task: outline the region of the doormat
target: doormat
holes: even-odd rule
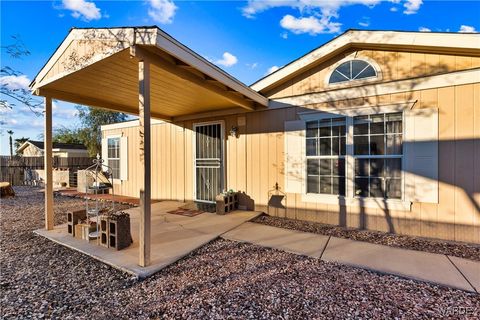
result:
[[[182,208],[178,208],[178,209],[170,211],[167,212],[167,213],[180,215],[189,217],[193,217],[198,215],[204,213],[204,211],[193,209]]]

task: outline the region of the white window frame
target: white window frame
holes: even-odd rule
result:
[[[352,54],[340,60],[329,68],[327,75],[324,80],[324,84],[327,89],[327,87],[334,88],[338,88],[360,85],[367,83],[379,81],[383,79],[383,75],[380,67],[377,62],[372,59],[365,57],[356,57],[355,54]],[[365,78],[351,80],[334,83],[329,82],[331,76],[340,65],[351,60],[361,60],[367,63],[373,67],[376,73],[376,76]]]
[[[121,155],[121,141],[122,135],[109,135],[104,138],[107,140],[106,144],[107,146],[107,160],[106,158],[107,163],[106,164],[111,167],[110,164],[110,159],[115,160],[119,160],[119,177],[117,178],[113,177],[113,182],[117,184],[117,183],[121,183],[121,160],[122,162]],[[109,158],[108,154],[108,140],[111,139],[118,139],[119,143],[118,142],[119,154],[119,158]]]
[[[304,194],[317,194],[327,196],[333,196],[339,198],[344,196],[340,195],[331,194],[317,193],[307,193],[308,185],[308,159],[328,159],[332,160],[339,159],[344,159],[345,173],[345,178],[347,182],[347,156],[348,152],[346,149],[345,155],[341,155],[333,156],[335,155],[324,156],[320,155],[316,156],[308,156],[306,153],[306,147],[305,149],[305,164],[304,162],[305,173]],[[341,115],[331,115],[329,116],[321,117],[317,119],[306,120],[306,122],[320,121],[321,120],[328,119],[345,118],[346,136],[348,136],[348,125],[347,121],[348,117]],[[347,185],[345,182],[345,196],[347,196]],[[348,146],[348,137],[346,137],[346,146]],[[305,144],[307,139],[306,134],[305,133]]]
[[[358,108],[342,109],[334,109],[319,111],[310,111],[299,113],[300,119],[306,122],[338,117],[346,117],[346,128],[347,126],[345,163],[346,191],[345,196],[314,193],[307,193],[307,162],[306,149],[304,156],[304,177],[302,201],[307,202],[317,202],[326,204],[369,207],[393,210],[411,210],[411,202],[406,199],[405,190],[405,167],[406,163],[405,150],[405,143],[402,144],[402,153],[401,192],[402,194],[401,199],[396,199],[365,197],[358,197],[354,195],[355,172],[355,156],[353,152],[353,116],[370,115],[388,113],[397,113],[402,112],[403,140],[405,136],[405,110],[410,107],[411,103],[407,102],[396,104],[377,106],[366,106]]]

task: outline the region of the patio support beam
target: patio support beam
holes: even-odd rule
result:
[[[139,245],[139,265],[146,268],[150,263],[151,222],[151,146],[150,105],[150,62],[146,59],[138,61],[139,81],[139,124],[140,146],[140,163],[143,168],[143,184],[141,185],[140,196],[141,201],[140,216]]]
[[[45,100],[45,113],[44,142],[44,154],[45,186],[45,230],[53,230],[54,224],[53,197],[53,184],[52,177],[53,179],[52,154],[52,98],[46,95]]]
[[[201,77],[185,69],[185,65],[178,65],[167,61],[159,55],[137,46],[133,46],[131,49],[131,55],[136,57],[141,60],[144,59],[148,59],[153,64],[159,68],[172,74],[180,78],[193,83],[217,94],[234,104],[243,108],[251,111],[255,110],[255,104],[251,101],[246,100],[243,96],[239,96],[235,94],[229,89],[225,90],[218,86],[212,83],[212,81]]]
[[[37,89],[35,93],[36,95],[45,96],[49,96],[56,99],[68,102],[80,104],[104,109],[109,110],[113,110],[129,114],[137,115],[135,108],[106,101],[98,99],[81,96],[72,93],[49,89]],[[160,119],[168,122],[172,122],[172,117],[159,113],[151,113],[151,117]]]

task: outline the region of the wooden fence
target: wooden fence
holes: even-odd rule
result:
[[[16,156],[12,157],[8,156],[0,156],[0,181],[7,181],[14,185],[23,185],[25,182],[25,171],[29,169],[32,170],[44,169],[44,157],[22,157]],[[68,169],[71,177],[70,182],[71,187],[76,185],[76,174],[78,170],[84,169],[93,164],[93,158],[85,157],[71,157],[67,158],[63,157],[53,157],[53,167],[56,169]]]

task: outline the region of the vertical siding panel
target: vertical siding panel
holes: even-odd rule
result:
[[[473,200],[475,205],[474,212],[474,219],[475,223],[474,232],[475,238],[472,240],[477,243],[480,243],[480,83],[474,84],[474,172],[473,176],[474,182],[474,189]]]
[[[278,182],[280,191],[285,192],[285,160],[284,145],[285,141],[284,130],[284,124],[287,119],[287,109],[277,110],[281,115],[282,121],[278,125],[278,133],[275,137],[275,147],[277,163],[276,170],[276,182]],[[286,208],[283,208],[278,208],[275,212],[278,216],[282,217],[286,217]],[[282,202],[287,208],[288,202],[288,196],[286,195]]]
[[[268,190],[270,190],[269,179],[269,165],[270,167],[269,158],[269,131],[270,127],[269,122],[276,120],[275,112],[262,112],[261,114],[259,126],[260,136],[260,148],[259,153],[260,157],[259,161],[260,173],[260,194],[259,198],[263,209],[261,209],[265,211],[268,209],[266,207],[268,203]]]
[[[410,212],[406,212],[406,218],[403,225],[404,229],[412,234],[417,235],[421,235],[421,207],[420,203],[413,203]],[[417,108],[421,108],[422,104],[420,91],[415,91],[408,94],[407,100],[418,100],[417,104],[413,107]]]
[[[455,70],[459,71],[460,70],[464,70],[472,68],[472,58],[470,57],[460,56],[456,56],[455,59]]]
[[[182,125],[178,124],[176,128],[176,135],[177,153],[179,158],[175,161],[178,161],[177,166],[177,177],[174,178],[178,180],[177,195],[177,199],[180,201],[185,201],[184,196],[185,183],[184,174],[184,169],[185,157],[184,150],[185,152],[184,143],[184,130]]]
[[[185,161],[184,165],[185,175],[184,180],[185,188],[185,192],[184,197],[187,201],[194,199],[194,181],[193,174],[194,176],[193,167],[193,162],[195,156],[193,152],[194,147],[193,134],[192,127],[190,122],[186,122],[184,125],[185,130],[184,131],[184,135]]]
[[[438,237],[450,240],[454,240],[455,236],[454,228],[455,220],[455,188],[454,184],[455,178],[455,128],[456,124],[455,115],[455,91],[454,87],[438,88],[439,123],[439,196],[438,213],[439,227],[437,231]]]
[[[152,155],[151,164],[151,173],[152,177],[151,182],[152,180],[151,189],[152,199],[158,199],[158,186],[161,181],[158,176],[158,172],[159,164],[157,160],[159,151],[158,144],[158,127],[161,125],[152,125],[151,128],[151,151]]]
[[[260,188],[260,184],[261,178],[260,174],[261,158],[259,126],[260,128],[260,118],[258,113],[252,115],[252,125],[251,127],[253,132],[251,141],[252,147],[251,154],[252,186],[252,196],[255,200],[255,207],[259,206],[261,201]]]
[[[397,71],[398,79],[409,77],[411,72],[411,54],[409,53],[403,52],[399,52],[397,58]]]
[[[228,142],[229,149],[227,161],[229,162],[227,164],[229,168],[229,177],[228,188],[232,188],[235,190],[239,190],[238,176],[238,163],[239,159],[238,159],[240,155],[238,151],[238,144],[239,134],[237,130],[237,137],[233,137],[229,136],[229,129],[236,126],[238,131],[237,116],[233,116],[228,119],[229,121],[229,125],[226,129],[229,143]]]
[[[427,237],[437,237],[437,227],[438,223],[437,208],[437,204],[426,203],[422,203],[420,208],[421,212],[421,235]],[[430,109],[434,109],[438,108],[438,89],[433,89],[431,90],[425,90],[421,91],[421,104],[419,107],[426,110]]]
[[[475,68],[479,68],[480,66],[480,57],[474,57],[470,58],[472,59],[472,66],[470,67]]]
[[[450,72],[455,70],[456,68],[455,60],[455,56],[451,55],[439,55],[439,68],[445,72]]]
[[[253,128],[252,128],[254,120],[252,114],[247,114],[246,129],[246,183],[246,191],[247,195],[253,199],[252,173],[252,148],[253,132]]]
[[[409,75],[412,77],[424,76],[426,73],[425,54],[421,53],[411,53],[411,58],[410,65],[411,71]]]
[[[247,154],[246,150],[247,146],[246,144],[247,136],[246,124],[241,126],[238,126],[239,130],[239,136],[237,139],[237,155],[236,153],[237,161],[237,188],[242,191],[246,193],[247,161]],[[244,117],[246,123],[247,119],[245,115],[240,115],[240,117]],[[237,120],[238,122],[238,117]]]
[[[455,172],[455,240],[460,241],[472,241],[474,237],[473,230],[471,226],[474,222],[474,207],[468,195],[473,195],[474,189],[473,172],[474,174],[474,144],[472,139],[474,131],[474,121],[472,115],[474,114],[473,103],[474,99],[473,92],[473,85],[455,86],[455,122],[456,120],[455,130],[456,137],[455,150],[456,159]]]
[[[438,54],[425,54],[426,74],[435,74],[443,71],[440,67],[440,58]]]
[[[390,51],[385,53],[383,65],[382,74],[384,80],[387,81],[398,79],[398,75],[397,64],[398,56],[397,52],[394,52]]]
[[[277,182],[278,161],[277,158],[277,137],[279,129],[279,124],[284,123],[283,112],[276,111],[274,112],[275,116],[271,120],[267,122],[267,130],[268,148],[267,153],[268,165],[268,169],[267,190],[264,191],[268,193],[267,206],[270,200],[271,195],[276,195],[276,191],[274,191],[274,187]],[[273,210],[278,212],[278,208],[268,207],[267,210],[269,211]]]

